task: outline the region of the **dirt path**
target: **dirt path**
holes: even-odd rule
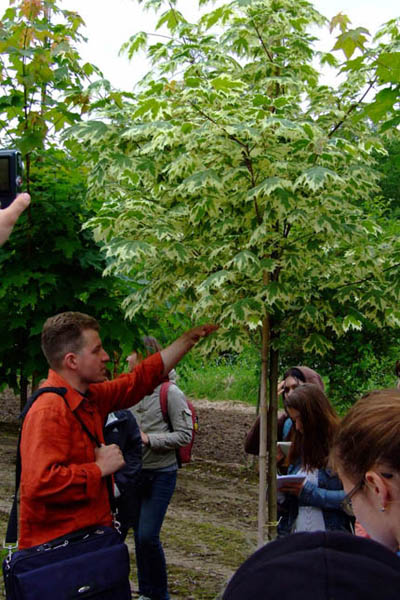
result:
[[[256,467],[243,450],[243,438],[253,422],[254,409],[245,404],[229,402],[214,403],[198,399],[194,403],[199,416],[199,431],[195,442],[193,462],[180,470],[177,487],[163,526],[162,537],[167,560],[171,598],[175,600],[210,600],[216,598],[230,576],[249,554],[255,550],[257,521],[257,478]],[[0,407],[0,535],[3,540],[13,490],[14,478],[15,449],[17,436],[15,424],[18,408],[9,396],[7,402],[1,401]],[[133,535],[127,540],[133,557]],[[133,580],[135,584],[135,568],[133,563],[132,568]]]

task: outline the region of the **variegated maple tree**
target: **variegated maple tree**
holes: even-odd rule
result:
[[[279,339],[294,330],[304,332],[304,349],[322,353],[329,344],[324,334],[331,329],[339,335],[350,328],[361,328],[365,318],[377,323],[399,323],[399,282],[395,275],[400,249],[395,237],[384,234],[371,210],[376,193],[373,152],[384,152],[380,142],[363,120],[354,119],[362,107],[366,81],[363,72],[352,71],[338,90],[321,84],[313,62],[316,57],[310,25],[325,26],[325,19],[305,0],[235,0],[204,14],[197,23],[189,23],[170,1],[157,26],[167,25],[171,36],[154,39],[143,32],[133,36],[124,48],[132,55],[145,47],[153,67],[130,102],[120,106],[109,104],[97,118],[75,127],[71,133],[83,141],[91,155],[90,193],[99,213],[89,224],[105,245],[110,271],[130,279],[134,290],[125,302],[126,313],[132,318],[141,309],[168,303],[174,311],[189,309],[195,321],[207,318],[221,323],[220,335],[209,339],[209,347],[240,350],[250,336],[259,343],[262,364],[259,540],[263,541],[266,445],[265,431],[266,397],[269,389],[268,420],[269,535],[273,535],[276,518],[276,418]],[[334,65],[334,56],[325,53],[320,59]],[[146,4],[162,7],[163,1],[153,1]]]

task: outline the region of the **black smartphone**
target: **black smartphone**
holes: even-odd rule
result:
[[[23,170],[21,153],[17,150],[0,150],[0,200],[1,208],[5,208],[11,204],[16,197],[22,190],[22,174]]]

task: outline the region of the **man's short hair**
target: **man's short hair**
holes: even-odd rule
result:
[[[81,350],[84,342],[82,334],[85,330],[92,330],[99,331],[99,324],[94,318],[86,314],[78,312],[64,312],[49,318],[45,322],[42,330],[41,343],[42,350],[51,368],[55,368],[60,367],[64,356],[69,352],[77,353]]]

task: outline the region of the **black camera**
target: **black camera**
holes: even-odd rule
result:
[[[21,153],[17,150],[0,150],[0,198],[1,208],[5,208],[11,204],[16,197],[22,190],[22,173],[23,169]]]

